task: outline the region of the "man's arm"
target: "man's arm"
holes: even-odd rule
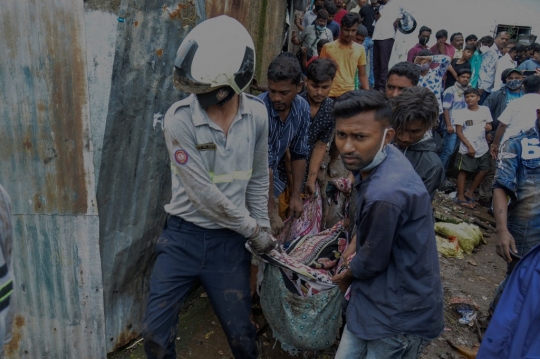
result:
[[[447,131],[448,134],[452,134],[455,132],[452,123],[450,115],[450,110],[452,106],[454,100],[454,96],[452,91],[448,89],[447,90],[443,92],[442,104],[443,106],[443,119],[444,119]]]
[[[327,143],[318,140],[313,149],[310,160],[308,176],[306,182],[305,189],[306,193],[312,196],[315,194],[315,185],[320,167],[324,159],[326,153]]]
[[[384,271],[388,266],[392,251],[392,247],[398,228],[398,224],[402,211],[400,208],[393,204],[385,201],[377,201],[372,203],[365,209],[361,215],[358,233],[361,234],[362,240],[359,238],[356,240],[361,242],[356,255],[352,260],[350,264],[350,270],[353,278],[359,280],[367,280],[376,276]]]
[[[301,193],[306,166],[306,159],[309,155],[308,150],[308,131],[310,123],[310,111],[308,103],[304,101],[299,110],[300,122],[297,135],[292,140],[289,148],[291,156],[291,163],[293,179],[293,187],[290,196],[290,201],[289,205],[290,211],[295,213],[296,218],[300,217],[303,211],[303,205],[301,197]]]
[[[362,66],[358,66],[358,74],[362,89],[367,90],[369,90],[369,83],[366,70],[365,67],[367,66],[363,65]]]
[[[498,156],[498,150],[500,146],[500,142],[502,137],[506,131],[507,125],[501,122],[500,121],[493,140],[493,143],[491,144],[490,153],[493,159],[496,159]]]
[[[189,127],[186,123],[179,121],[177,117],[183,115],[167,114],[165,121],[164,134],[171,162],[171,169],[179,178],[189,199],[201,214],[220,226],[236,231],[246,237],[252,236],[257,230],[256,220],[245,211],[238,209],[217,187],[211,180],[201,155],[196,146],[196,140],[193,128]]]
[[[246,205],[252,217],[256,219],[258,224],[262,227],[270,228],[268,213],[269,189],[268,152],[268,120],[265,118],[264,122],[261,121],[256,138],[252,169],[252,175],[248,183],[246,190]],[[264,115],[266,115],[266,109],[263,107]]]
[[[437,69],[438,75],[442,77],[443,76],[445,75],[448,68],[451,63],[451,59],[449,56],[445,55],[433,55],[431,61],[434,63],[439,63],[440,65]]]
[[[514,201],[516,198],[518,169],[521,151],[517,144],[510,140],[503,145],[497,165],[493,187],[493,202],[497,233],[499,238],[496,249],[497,254],[503,258],[506,262],[511,262],[510,250],[517,252],[514,239],[508,230],[507,223],[508,201],[507,196],[510,196]]]

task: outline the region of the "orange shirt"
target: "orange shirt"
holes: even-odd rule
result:
[[[350,90],[354,90],[355,86],[355,77],[358,66],[366,66],[366,56],[364,47],[354,42],[349,45],[342,44],[339,39],[332,42],[325,44],[318,58],[330,58],[334,60],[338,67],[337,72],[332,85],[329,97],[337,97]]]

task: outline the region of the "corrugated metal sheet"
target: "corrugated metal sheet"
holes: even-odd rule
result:
[[[0,7],[0,42],[3,46],[0,56],[0,180],[12,198],[16,226],[13,259],[16,282],[17,313],[13,340],[6,346],[6,356],[12,358],[105,358],[102,288],[98,235],[99,226],[94,187],[94,178],[88,116],[83,2],[72,0],[56,0],[30,1],[5,0]]]
[[[89,121],[88,75],[92,81],[91,90],[95,92],[97,83],[103,83],[105,91],[109,88],[101,70],[109,71],[95,59],[108,59],[94,49],[99,46],[95,21],[111,21],[111,16],[86,16],[86,26],[93,37],[86,42],[83,3],[77,0],[57,0],[29,1],[3,0],[0,9],[0,43],[5,44],[0,56],[0,180],[12,197],[16,220],[15,267],[19,290],[19,308],[13,340],[7,348],[8,357],[51,358],[100,358],[140,334],[150,272],[153,265],[153,245],[165,219],[163,205],[170,199],[170,181],[169,162],[160,125],[155,125],[172,103],[186,95],[174,90],[171,79],[172,62],[179,44],[193,26],[204,19],[225,13],[240,20],[253,36],[257,49],[257,72],[264,83],[268,64],[280,50],[287,1],[235,1],[181,0],[158,2],[150,0],[91,0],[91,11],[117,9],[116,42],[105,129],[99,121],[103,121],[103,96],[93,97],[98,106]],[[99,152],[94,153],[91,143],[103,145],[98,173],[94,176],[93,160],[100,160]],[[94,50],[86,65],[86,45]],[[103,37],[103,46],[111,49],[110,38]],[[90,128],[96,129],[93,139]]]

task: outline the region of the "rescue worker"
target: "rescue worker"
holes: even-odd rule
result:
[[[255,328],[250,320],[251,302],[249,282],[251,254],[246,248],[246,240],[255,253],[262,254],[276,247],[268,231],[269,223],[267,208],[269,183],[268,166],[268,120],[266,108],[258,98],[242,93],[252,81],[255,63],[255,51],[253,41],[244,27],[238,21],[226,16],[221,16],[201,22],[185,38],[179,48],[174,63],[174,81],[176,86],[191,96],[172,105],[165,116],[164,133],[171,164],[172,199],[164,208],[170,216],[156,244],[157,260],[150,280],[150,291],[143,328],[144,346],[148,358],[176,358],[175,345],[179,311],[192,286],[197,280],[201,282],[227,337],[233,356],[238,359],[256,359],[260,354]]]

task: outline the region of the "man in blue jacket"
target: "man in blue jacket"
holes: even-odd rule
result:
[[[354,173],[357,196],[357,228],[356,255],[351,261],[348,269],[333,278],[343,292],[351,285],[351,296],[347,311],[347,321],[336,357],[337,359],[354,358],[417,358],[428,343],[443,331],[443,298],[430,197],[423,182],[404,155],[393,146],[388,146],[394,135],[394,130],[390,127],[391,109],[384,95],[380,92],[359,90],[346,93],[337,99],[334,105],[334,114],[336,118],[336,145],[346,168]]]

